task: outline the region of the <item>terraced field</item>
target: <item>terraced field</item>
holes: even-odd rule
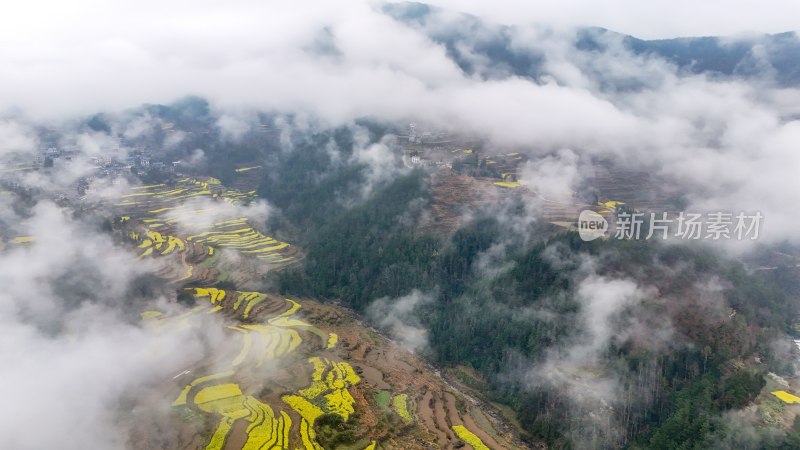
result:
[[[349,362],[363,380],[355,388],[367,390],[368,394],[363,402],[369,412],[360,411],[363,417],[376,414],[377,424],[373,436],[378,442],[379,448],[437,448],[441,449],[474,448],[509,449],[526,448],[516,437],[516,432],[504,425],[505,421],[493,407],[473,397],[437,374],[435,370],[411,354],[389,341],[368,331],[360,331],[357,325],[348,329],[340,328],[334,330],[340,334],[342,357]],[[457,433],[455,427],[464,428],[471,434]],[[475,435],[471,443],[464,438]],[[394,436],[390,429],[400,430]]]
[[[255,228],[248,217],[229,217],[239,207],[248,205],[254,198],[254,191],[243,192],[225,187],[215,178],[184,178],[173,184],[158,184],[134,187],[112,207],[116,217],[113,226],[138,246],[140,258],[153,258],[160,267],[158,276],[177,282],[198,285],[211,285],[220,281],[246,282],[258,278],[266,272],[296,262],[298,255],[295,247],[265,235]]]
[[[18,236],[13,238],[12,238],[9,242],[16,245],[27,244],[31,243],[35,241],[35,237],[33,236]]]
[[[157,311],[145,311],[142,318],[152,326],[183,326],[193,315],[205,313],[222,313],[245,319],[260,317],[256,322],[226,326],[241,338],[241,348],[230,361],[227,370],[202,375],[190,381],[172,403],[172,407],[187,409],[192,413],[215,417],[219,420],[206,445],[205,449],[223,449],[229,440],[234,426],[239,420],[247,423],[242,449],[291,448],[293,416],[297,419],[300,444],[307,449],[322,448],[316,440],[314,425],[316,419],[324,414],[337,414],[345,420],[355,411],[353,399],[347,388],[359,383],[360,379],[348,363],[327,358],[313,357],[307,360],[313,367],[312,384],[295,394],[285,395],[277,412],[268,404],[245,392],[236,377],[239,371],[271,364],[297,351],[301,344],[310,341],[305,350],[330,349],[335,342],[334,333],[327,333],[295,316],[302,307],[295,300],[274,298],[264,293],[229,291],[213,288],[191,288],[192,294],[199,305],[185,314],[168,317]],[[191,417],[185,410],[181,417]]]
[[[169,254],[177,248],[183,250],[187,243],[196,243],[211,248],[227,249],[271,263],[278,264],[289,262],[295,258],[295,251],[290,245],[264,235],[252,226],[246,216],[214,221],[213,217],[218,211],[213,202],[223,202],[232,205],[244,205],[254,199],[255,191],[243,192],[222,186],[218,180],[209,177],[204,179],[184,178],[171,185],[161,184],[134,187],[115,206],[121,213],[120,222],[133,221],[141,224],[136,231],[132,231],[131,237],[138,241],[147,254],[157,251],[161,254]],[[210,203],[198,203],[198,200],[210,200]],[[203,224],[201,231],[195,229],[198,224]],[[192,234],[187,230],[197,230]],[[147,251],[152,246],[154,251]]]
[[[565,228],[575,228],[580,211],[591,210],[609,218],[613,216],[618,206],[627,205],[641,212],[679,211],[676,203],[681,190],[673,184],[647,172],[633,171],[607,163],[599,164],[585,175],[580,193],[569,191],[556,195],[537,192],[535,188],[517,179],[515,161],[519,163],[519,154],[511,153],[503,155],[511,160],[499,174],[500,179],[472,177],[458,174],[451,169],[443,168],[433,177],[432,188],[433,196],[430,209],[432,220],[422,226],[427,230],[449,232],[458,227],[462,207],[477,205],[493,201],[491,194],[508,195],[517,195],[530,198],[541,205],[541,213],[545,222],[552,224],[554,231],[561,231]],[[490,158],[489,163],[495,160]]]
[[[493,414],[479,412],[483,407],[445,382],[416,357],[363,327],[353,314],[331,305],[276,296],[268,293],[209,288],[185,288],[195,301],[195,306],[177,315],[155,310],[142,312],[142,321],[152,329],[190,326],[210,315],[222,320],[210,322],[210,326],[220,326],[234,345],[223,354],[213,354],[176,376],[161,388],[173,412],[168,426],[177,431],[172,440],[156,441],[143,439],[135,448],[244,449],[270,448],[315,450],[336,448],[367,449],[487,448],[498,449],[522,448],[508,431],[498,426]],[[330,446],[342,426],[352,434],[346,446]],[[335,416],[343,425],[329,426]],[[384,396],[383,404],[375,400]]]

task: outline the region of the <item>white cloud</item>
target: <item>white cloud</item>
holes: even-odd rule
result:
[[[4,156],[9,154],[22,153],[30,153],[36,150],[38,140],[33,130],[29,127],[17,121],[5,120],[0,120],[0,156]]]
[[[428,331],[420,323],[417,309],[421,306],[432,301],[433,296],[415,289],[406,296],[393,299],[386,297],[377,299],[370,304],[366,315],[380,327],[386,329],[392,337],[408,350],[416,352],[426,349],[428,345]]]
[[[0,432],[6,435],[4,446],[17,449],[63,448],[68,449],[125,449],[125,431],[119,426],[120,402],[124,396],[134,396],[145,386],[165,380],[202,355],[195,329],[165,329],[161,334],[139,326],[136,319],[125,316],[128,286],[135,277],[148,272],[148,264],[135,262],[135,256],[113,245],[109,236],[98,233],[84,223],[74,221],[52,204],[44,202],[34,208],[30,217],[16,220],[19,232],[35,236],[36,240],[30,245],[8,249],[0,254],[0,282],[4,287],[0,295],[0,357],[4,362],[0,368],[0,394],[5,400],[0,407]],[[158,299],[149,299],[141,307],[155,305]]]
[[[193,234],[210,229],[215,223],[227,220],[245,217],[257,223],[264,223],[270,215],[271,207],[266,201],[260,199],[244,205],[218,201],[208,198],[193,198],[186,201],[166,212],[162,213],[162,217],[169,220],[174,220],[175,226],[180,230],[181,234]]]

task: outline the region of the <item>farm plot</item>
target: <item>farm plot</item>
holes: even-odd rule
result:
[[[206,449],[223,449],[227,444],[237,422],[246,422],[244,449],[277,448],[294,448],[302,443],[303,448],[318,450],[322,448],[317,441],[314,425],[317,418],[325,414],[336,414],[346,420],[355,412],[355,401],[347,389],[361,381],[349,363],[333,361],[327,358],[313,357],[308,360],[312,367],[312,384],[294,394],[282,396],[283,404],[276,409],[254,396],[246,393],[236,380],[241,368],[257,368],[266,362],[294,353],[304,342],[301,332],[320,338],[316,349],[326,349],[337,342],[336,334],[327,333],[297,317],[302,304],[290,299],[282,299],[282,310],[272,306],[268,309],[258,310],[248,306],[275,303],[272,298],[263,293],[233,291],[210,287],[188,289],[200,305],[186,313],[173,317],[165,317],[160,311],[144,311],[141,316],[149,322],[164,325],[185,323],[193,314],[203,313],[235,312],[241,314],[246,310],[261,318],[259,323],[243,323],[226,327],[241,338],[241,348],[236,354],[232,354],[228,370],[198,377],[185,386],[172,405],[179,409],[188,409],[204,417],[216,418],[217,424],[207,444]],[[292,444],[292,415],[298,418],[299,443]],[[271,317],[266,318],[267,311],[271,311]]]
[[[336,362],[318,357],[313,357],[308,360],[313,365],[312,384],[308,387],[299,391],[299,395],[286,395],[282,397],[283,401],[301,416],[300,432],[304,448],[308,450],[318,450],[322,448],[317,441],[314,426],[316,420],[324,414],[336,414],[346,421],[355,411],[354,406],[356,402],[348,390],[349,387],[358,384],[361,380],[350,365],[346,362]],[[367,448],[374,447],[374,443]]]
[[[243,394],[238,384],[230,383],[203,385],[209,382],[232,375],[232,372],[215,376],[205,377],[194,381],[172,405],[176,407],[186,406],[189,402],[200,411],[222,417],[206,447],[207,450],[218,450],[224,447],[234,423],[241,418],[249,423],[246,429],[246,440],[242,449],[281,448],[289,448],[289,434],[292,424],[290,416],[284,410],[278,414],[267,404],[261,402],[252,396]]]
[[[398,394],[392,398],[392,406],[394,410],[404,421],[408,422],[412,422],[413,418],[410,412],[408,407],[409,401],[407,394]]]
[[[490,450],[488,446],[486,446],[480,438],[462,425],[454,425],[453,429],[459,438],[469,445],[475,450]]]
[[[246,205],[255,198],[255,191],[243,192],[225,187],[215,178],[183,178],[173,185],[157,184],[132,188],[116,206],[120,212],[120,223],[132,221],[143,224],[143,229],[137,228],[130,232],[131,238],[140,243],[144,256],[155,254],[166,255],[176,250],[182,250],[191,243],[200,244],[208,248],[208,256],[213,255],[215,248],[231,249],[243,255],[274,264],[285,264],[295,259],[296,250],[288,244],[264,235],[249,224],[248,217],[216,219],[221,210],[213,202],[220,202],[232,205]],[[207,202],[196,203],[202,200]]]

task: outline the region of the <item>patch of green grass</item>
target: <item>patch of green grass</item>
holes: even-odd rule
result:
[[[760,412],[763,420],[767,423],[772,425],[776,425],[780,423],[786,410],[785,404],[776,398],[769,398],[760,405]]]
[[[178,415],[182,421],[193,424],[201,424],[205,422],[205,417],[195,412],[188,407],[183,406],[175,409]]]
[[[230,271],[226,271],[220,270],[220,272],[217,278],[217,282],[231,281],[231,273]]]
[[[365,331],[361,333],[362,338],[368,341],[374,345],[380,345],[382,342],[380,336],[376,333],[370,330],[365,330]]]
[[[382,411],[388,411],[389,409],[390,391],[381,391],[375,395],[375,401]]]
[[[215,253],[214,255],[208,257],[204,259],[201,263],[197,264],[198,267],[207,268],[211,268],[216,262],[218,257]]]

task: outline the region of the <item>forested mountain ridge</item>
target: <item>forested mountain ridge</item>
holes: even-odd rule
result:
[[[748,273],[737,263],[724,261],[712,250],[634,242],[583,242],[572,232],[551,236],[536,244],[516,246],[498,263],[508,268],[497,272],[478,268],[478,260],[503,238],[502,224],[492,217],[481,218],[443,241],[394,224],[401,209],[396,202],[425,197],[416,174],[391,186],[361,207],[356,207],[324,227],[311,242],[304,271],[280,274],[280,290],[341,300],[364,312],[373,298],[399,298],[416,289],[433,298],[419,306],[418,322],[430,331],[427,355],[443,365],[465,365],[476,369],[488,380],[493,396],[513,406],[533,442],[541,440],[556,448],[574,445],[655,448],[701,448],[713,433],[728,434],[727,424],[713,416],[748,405],[759,395],[766,372],[792,372],[795,358],[787,347],[777,353],[774,342],[791,331],[797,312],[796,299],[771,277]],[[616,295],[624,296],[621,304],[608,310],[599,306]],[[677,436],[674,430],[693,430]]]
[[[769,77],[781,86],[796,86],[800,81],[800,63],[796,57],[800,52],[800,40],[794,32],[771,34],[755,34],[730,37],[707,36],[652,40],[646,40],[601,28],[583,28],[575,31],[570,48],[577,59],[597,55],[612,55],[621,48],[637,56],[655,56],[673,64],[684,71],[718,77],[751,78]],[[384,6],[385,12],[397,20],[422,30],[433,40],[445,46],[449,56],[465,73],[481,75],[488,78],[523,77],[539,80],[552,75],[548,64],[552,58],[548,43],[553,37],[554,31],[532,34],[514,26],[497,25],[467,14],[455,15],[431,5],[420,3],[395,3]],[[630,80],[609,80],[616,88],[630,88]],[[605,74],[596,71],[595,76],[602,80]],[[481,60],[491,63],[484,67]]]

